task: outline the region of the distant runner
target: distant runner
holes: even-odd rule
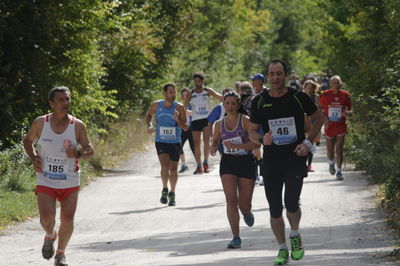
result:
[[[341,89],[342,83],[340,76],[336,75],[330,79],[330,89],[324,92],[323,93],[320,100],[320,104],[327,119],[324,125],[325,135],[326,135],[327,155],[329,162],[329,171],[331,175],[336,175],[337,180],[343,180],[343,175],[341,169],[343,158],[343,148],[345,139],[345,135],[347,132],[347,117],[352,113],[352,104],[350,96],[348,92]],[[336,161],[337,169],[335,169],[335,152],[336,154]]]
[[[182,128],[181,137],[181,143],[182,145],[180,158],[181,162],[181,167],[179,171],[177,172],[182,173],[188,170],[188,167],[186,163],[186,160],[184,152],[184,146],[187,140],[188,142],[189,140],[189,145],[191,150],[194,156],[194,142],[191,129],[190,130],[191,114],[191,108],[192,107],[188,106],[188,110],[186,112],[186,123],[187,127]],[[181,97],[183,101],[184,102],[187,97],[189,93],[189,89],[185,88],[184,87],[181,91]]]
[[[210,96],[214,97],[221,101],[222,101],[223,97],[222,95],[211,88],[204,86],[204,73],[195,73],[193,76],[195,87],[189,94],[184,104],[186,110],[190,102],[192,109],[192,120],[191,125],[192,133],[195,145],[195,158],[197,165],[197,167],[194,174],[202,174],[204,169],[205,174],[209,172],[208,168],[209,168],[208,162],[210,134],[211,134],[207,118],[211,109]],[[203,166],[201,163],[201,135],[203,135],[204,151],[204,157]]]
[[[163,88],[164,100],[161,100],[153,102],[150,107],[146,117],[147,121],[148,133],[150,134],[155,131],[155,144],[161,168],[162,189],[160,201],[163,204],[168,204],[170,206],[176,206],[175,194],[175,190],[178,178],[178,164],[181,151],[181,128],[186,126],[186,115],[183,105],[175,101],[176,95],[176,88],[174,83],[166,83]],[[156,128],[152,124],[152,119],[155,115],[156,123]],[[168,181],[170,185],[170,190],[168,190]]]

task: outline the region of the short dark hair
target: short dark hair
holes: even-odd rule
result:
[[[201,72],[197,72],[193,74],[193,79],[196,78],[201,78],[199,79],[204,80],[204,73]]]
[[[229,91],[233,91],[231,88],[227,87],[228,88],[224,88],[222,91],[222,95],[226,95],[224,94],[231,92]]]
[[[187,88],[182,88],[180,92],[181,96],[183,93],[184,92],[187,91],[185,92],[189,92],[191,91]]]
[[[70,95],[71,95],[70,89],[68,87],[64,86],[57,86],[59,87],[55,87],[50,90],[48,94],[48,100],[50,101],[54,101],[55,94],[58,92],[61,92],[66,93]]]
[[[286,64],[283,60],[279,59],[274,59],[272,60],[267,64],[266,69],[267,74],[268,74],[268,70],[271,64],[275,64],[279,63],[282,64],[282,65],[284,69],[284,73],[286,74],[288,73],[288,69]]]
[[[174,83],[170,82],[166,83],[163,87],[163,91],[166,92],[167,92],[169,87],[174,87],[175,88],[176,87]]]

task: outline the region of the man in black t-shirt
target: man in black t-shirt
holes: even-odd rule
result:
[[[285,226],[282,214],[283,210],[282,199],[282,189],[285,184],[285,192],[284,199],[287,217],[291,228],[290,238],[292,259],[297,260],[301,259],[304,253],[299,232],[299,225],[302,211],[298,205],[303,183],[303,178],[307,176],[306,156],[309,151],[315,151],[311,141],[316,137],[324,121],[324,117],[322,113],[305,93],[286,87],[287,68],[284,62],[280,60],[272,60],[267,66],[267,72],[270,89],[253,98],[251,108],[250,126],[249,131],[251,141],[263,144],[264,148],[264,184],[266,196],[270,207],[271,226],[279,247],[278,257],[273,263],[280,265],[287,263],[289,254],[285,238]],[[315,122],[312,126],[309,136],[305,140],[304,133],[304,122],[305,114],[311,117]],[[266,134],[260,135],[258,128],[260,124]]]

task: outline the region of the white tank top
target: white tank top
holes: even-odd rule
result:
[[[50,122],[50,114],[45,115],[45,119],[41,135],[37,143],[38,153],[41,159],[43,172],[37,172],[36,177],[37,185],[60,189],[75,187],[80,185],[80,171],[78,161],[76,158],[67,158],[66,152],[66,148],[70,146],[74,148],[78,145],[75,132],[75,123],[76,119],[75,117],[68,115],[70,122],[66,130],[62,134],[57,134],[52,130]]]
[[[192,121],[203,119],[208,117],[210,110],[210,98],[207,89],[205,88],[202,92],[198,93],[193,90],[192,93],[191,97],[192,113]]]

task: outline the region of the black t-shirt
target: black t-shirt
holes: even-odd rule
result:
[[[265,132],[269,132],[270,128],[273,133],[273,144],[264,146],[264,153],[285,154],[292,153],[296,146],[304,140],[304,114],[311,115],[317,111],[317,107],[305,93],[303,92],[288,88],[288,92],[283,96],[278,98],[274,98],[270,96],[268,91],[264,91],[260,94],[254,97],[252,101],[250,121],[253,123],[260,124]]]

